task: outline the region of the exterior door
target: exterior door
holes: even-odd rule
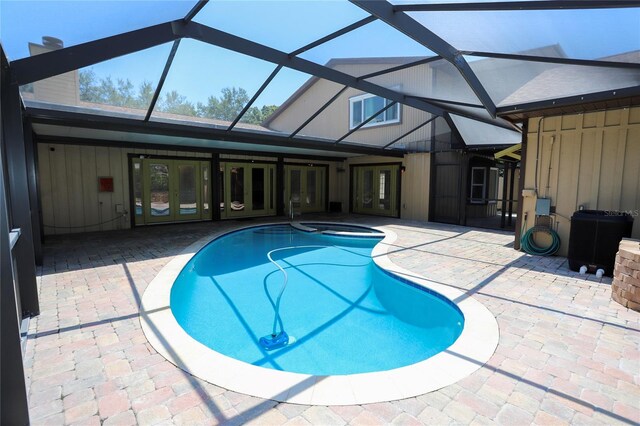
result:
[[[286,212],[290,213],[289,209],[291,204],[296,212],[320,212],[325,210],[325,175],[326,171],[324,167],[300,166],[285,166],[285,196]]]
[[[354,179],[353,181],[354,189],[353,212],[360,213],[380,215],[396,217],[398,213],[397,197],[398,193],[398,181],[399,165],[383,165],[381,166],[362,166],[354,167]]]
[[[201,220],[211,218],[211,211],[209,207],[210,192],[209,177],[209,162],[192,160],[168,159],[133,159],[132,164],[132,174],[135,222],[137,225],[168,222]]]
[[[275,166],[268,164],[240,163],[223,163],[221,167],[222,184],[220,188],[221,210],[221,218],[228,218],[254,216],[263,216],[275,214],[274,188],[275,184]]]

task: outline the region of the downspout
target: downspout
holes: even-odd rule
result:
[[[545,117],[540,117],[537,128],[537,144],[536,148],[535,171],[534,182],[536,197],[538,192],[538,170],[540,153],[541,135],[541,127],[543,123]]]

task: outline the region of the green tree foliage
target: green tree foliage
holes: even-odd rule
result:
[[[232,87],[222,88],[221,97],[209,96],[206,104],[198,103],[197,110],[199,116],[218,119],[226,121],[233,121],[242,110],[244,106],[250,99],[245,89]]]
[[[79,72],[80,98],[84,102],[99,103],[137,109],[148,109],[156,89],[151,82],[145,81],[136,88],[129,79],[118,79],[114,81],[111,77],[98,78],[92,70],[83,70]],[[158,100],[155,107],[156,111],[187,116],[195,116],[222,120],[232,122],[248,102],[250,98],[245,89],[233,87],[222,88],[220,96],[209,96],[206,103],[199,102],[195,105],[184,96],[174,90],[165,93]],[[260,108],[255,106],[250,108],[240,120],[245,123],[260,124],[278,108],[274,105],[265,105]]]
[[[163,100],[156,105],[156,109],[164,112],[181,115],[192,116],[197,116],[196,109],[192,103],[186,100],[186,96],[180,95],[177,91],[173,90],[166,93]]]
[[[260,124],[270,116],[278,107],[274,105],[265,105],[261,108],[255,107],[251,107],[240,120],[241,122],[253,124]]]

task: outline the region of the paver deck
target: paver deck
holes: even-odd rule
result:
[[[581,276],[569,270],[564,257],[537,258],[512,250],[513,234],[446,225],[352,216],[340,220],[390,227],[399,237],[389,254],[392,261],[431,280],[461,289],[481,302],[496,316],[500,329],[499,347],[488,363],[466,379],[438,391],[405,400],[357,406],[303,406],[264,400],[229,391],[189,375],[162,358],[147,342],[139,324],[138,305],[145,288],[163,266],[189,244],[213,232],[259,221],[188,224],[50,238],[45,245],[45,260],[39,276],[41,315],[32,320],[25,359],[32,424],[263,424],[267,425],[398,424],[640,424],[640,315],[610,300],[610,279]]]

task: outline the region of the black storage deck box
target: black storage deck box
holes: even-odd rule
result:
[[[570,269],[578,272],[582,265],[586,266],[590,272],[594,272],[598,269],[604,269],[606,275],[612,275],[615,259],[619,244],[622,238],[631,236],[633,224],[633,217],[626,213],[611,211],[587,210],[575,211],[571,219],[570,236],[568,250],[568,258]]]

